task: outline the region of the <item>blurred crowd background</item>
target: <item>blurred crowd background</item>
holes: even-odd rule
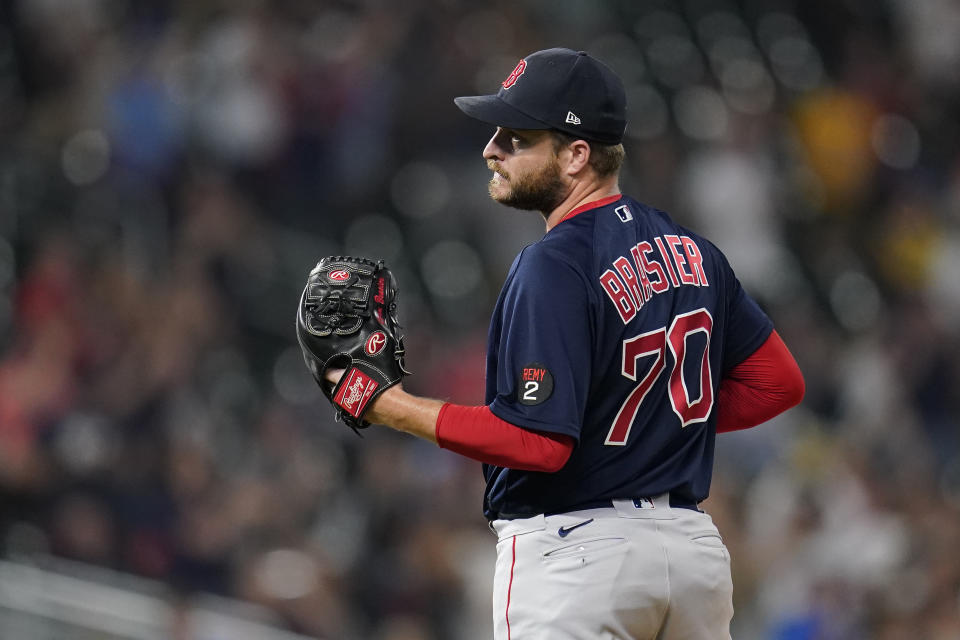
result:
[[[952,0],[490,0],[329,1],[285,0],[0,0],[0,548],[7,559],[58,557],[158,580],[178,603],[207,592],[266,606],[287,629],[316,638],[394,640],[488,639],[494,539],[482,520],[480,465],[384,429],[368,429],[362,440],[336,422],[302,362],[293,331],[294,310],[309,268],[324,254],[383,256],[398,274],[412,391],[464,403],[481,403],[486,322],[505,273],[518,249],[543,235],[540,217],[489,203],[481,151],[491,130],[463,117],[452,97],[493,92],[524,54],[553,45],[588,50],[619,71],[629,90],[629,119],[622,189],[715,240],[774,321],[807,376],[803,405],[764,426],[720,437],[714,486],[707,504],[732,553],[735,588],[734,638],[782,640],[943,640],[960,638],[960,68],[960,4]]]

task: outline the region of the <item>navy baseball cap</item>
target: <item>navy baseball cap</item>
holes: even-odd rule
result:
[[[585,52],[562,48],[552,48],[533,53],[522,59],[503,82],[497,94],[454,98],[454,102],[466,115],[486,123],[511,129],[555,129],[586,140],[604,144],[616,144],[621,143],[626,125],[626,98],[622,81],[610,68]]]

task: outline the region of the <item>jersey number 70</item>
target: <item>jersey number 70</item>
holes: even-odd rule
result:
[[[669,375],[668,394],[673,411],[680,419],[681,427],[707,420],[713,405],[713,391],[709,352],[713,321],[709,312],[704,307],[694,311],[676,316],[668,329],[665,327],[623,340],[622,374],[630,380],[638,381],[638,360],[652,360],[652,364],[637,385],[627,397],[616,416],[605,441],[605,445],[622,446],[626,444],[640,406],[666,366],[666,350],[669,345],[673,363]],[[691,356],[700,358],[700,394],[698,398],[691,400],[684,377],[684,362]],[[690,354],[687,348],[687,337],[698,332],[705,332],[706,338],[702,353]]]

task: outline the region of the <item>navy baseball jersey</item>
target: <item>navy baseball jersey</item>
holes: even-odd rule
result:
[[[525,248],[512,264],[492,317],[488,341],[486,403],[498,418],[529,429],[572,436],[577,443],[564,469],[550,474],[483,465],[486,482],[484,513],[488,519],[521,517],[594,506],[600,500],[654,496],[667,493],[694,504],[708,496],[713,464],[717,390],[724,373],[750,355],[770,336],[773,323],[742,289],[723,253],[707,240],[673,222],[667,214],[625,196],[613,196],[575,210],[537,242]]]

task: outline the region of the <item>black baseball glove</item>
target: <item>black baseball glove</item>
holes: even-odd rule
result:
[[[394,277],[382,260],[376,261],[356,257],[333,256],[322,258],[310,273],[301,297],[297,314],[296,331],[306,364],[323,392],[334,406],[337,418],[355,430],[370,426],[363,418],[364,412],[374,399],[409,373],[405,368],[403,341],[396,318],[396,300],[398,291]],[[346,371],[335,386],[324,378],[326,371],[332,368],[342,368]]]

